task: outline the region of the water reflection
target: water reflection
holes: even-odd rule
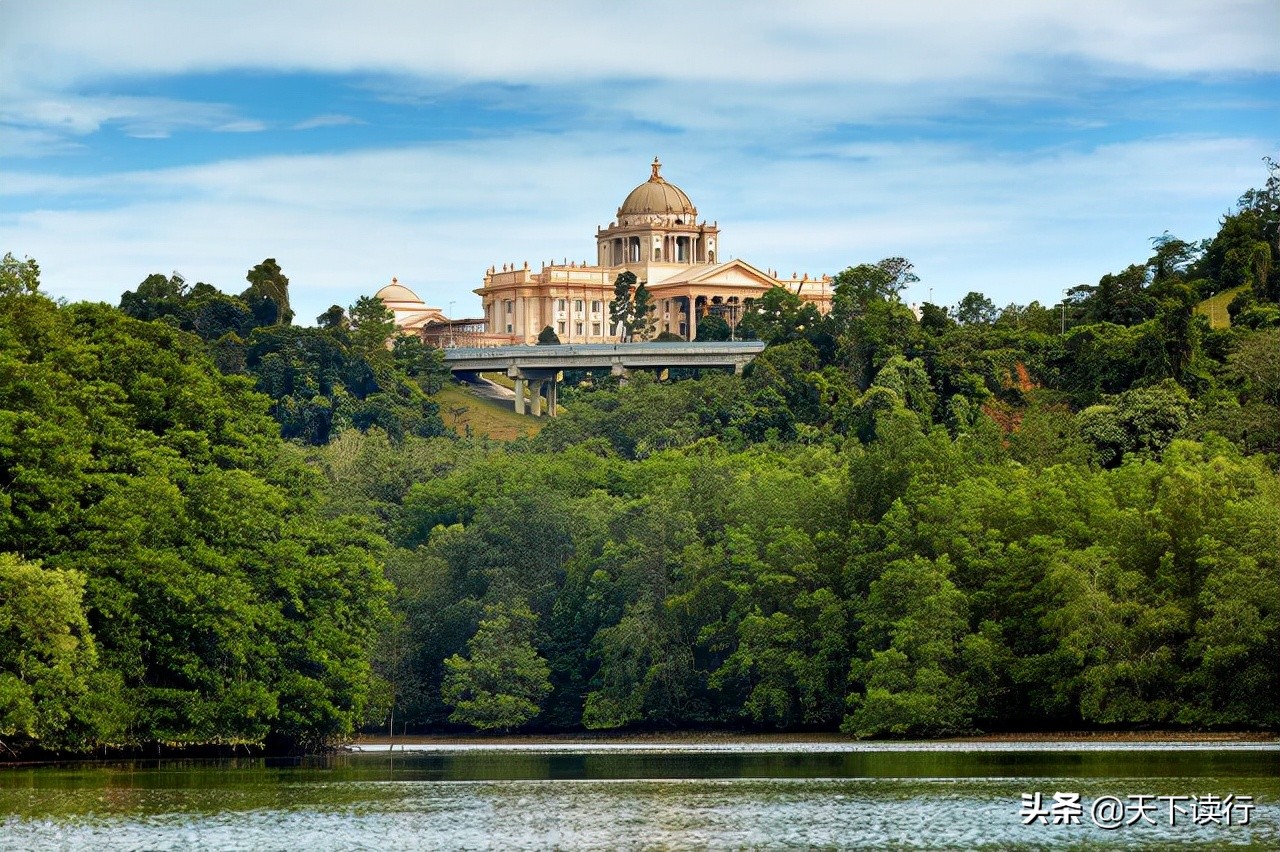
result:
[[[459,749],[414,753],[367,753],[292,760],[152,761],[0,769],[0,834],[12,848],[276,849],[573,848],[808,847],[994,848],[1095,845],[1159,848],[1182,843],[1280,848],[1280,752],[1275,749],[1051,751],[861,750],[750,750],[652,748],[599,750]],[[1102,795],[1253,795],[1256,806],[1249,826],[1145,825],[1109,833],[1092,825],[1023,826],[1018,814],[1022,792],[1076,791],[1087,801]]]

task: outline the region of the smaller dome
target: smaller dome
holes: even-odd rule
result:
[[[398,283],[398,279],[394,278],[390,284],[382,288],[375,294],[385,305],[389,306],[393,303],[401,304],[405,303],[418,304],[423,304],[422,300],[410,289]]]
[[[671,214],[685,214],[696,217],[696,209],[684,191],[662,178],[660,174],[661,162],[655,157],[652,167],[652,174],[648,181],[638,186],[629,193],[618,211],[618,215]]]

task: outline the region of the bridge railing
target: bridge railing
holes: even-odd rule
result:
[[[657,356],[678,354],[719,355],[741,356],[758,354],[766,347],[763,341],[738,341],[734,342],[685,342],[598,344],[566,344],[544,345],[530,344],[493,347],[458,347],[445,350],[445,361],[477,358],[492,358],[496,360],[509,358],[532,357],[542,360],[560,357],[585,356],[591,357],[613,354],[624,356],[647,355]]]

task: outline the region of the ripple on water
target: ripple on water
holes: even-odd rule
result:
[[[11,818],[2,823],[7,845],[27,849],[350,849],[389,852],[404,849],[439,848],[475,849],[792,848],[806,847],[949,848],[1104,845],[1113,848],[1159,848],[1186,843],[1220,845],[1229,840],[1272,849],[1280,844],[1275,796],[1259,806],[1252,826],[1227,829],[1157,826],[1111,834],[1089,826],[1022,826],[1017,814],[1024,785],[1007,780],[833,779],[664,780],[564,781],[355,782],[341,786],[344,797],[319,796],[320,788],[297,784],[273,807],[216,810],[208,797],[166,802],[171,809],[150,813],[100,815],[89,812],[68,820]],[[1093,780],[1075,786],[1088,796],[1126,791],[1114,779],[1093,789]]]
[[[493,752],[447,756],[350,755],[325,761],[152,765],[11,770],[0,777],[0,847],[24,849],[247,849],[502,849],[799,848],[1002,849],[1016,847],[1166,848],[1173,845],[1251,844],[1257,848],[1280,848],[1280,792],[1276,757],[1253,753],[1200,754],[1136,752],[1113,756],[1087,750],[1040,755],[1002,751],[962,754],[766,752],[741,744],[730,754],[637,751],[633,754]],[[1251,825],[1226,828],[1157,825],[1109,833],[1090,826],[1022,826],[1019,814],[1022,792],[1078,791],[1086,801],[1101,795],[1252,794],[1258,802]]]

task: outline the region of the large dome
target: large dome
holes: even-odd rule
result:
[[[400,284],[397,279],[393,278],[392,283],[380,289],[375,295],[389,308],[395,305],[423,305],[422,300],[410,289]]]
[[[656,157],[652,165],[652,174],[649,180],[633,189],[626,198],[618,211],[618,215],[673,214],[686,214],[692,217],[696,215],[696,209],[686,194],[678,187],[666,181],[660,175],[661,164]]]

